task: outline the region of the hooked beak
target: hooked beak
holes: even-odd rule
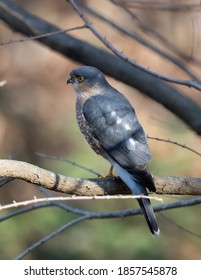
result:
[[[72,83],[74,83],[74,78],[70,76],[67,81],[67,84]]]

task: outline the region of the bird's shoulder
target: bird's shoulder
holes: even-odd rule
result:
[[[110,86],[104,90],[102,94],[97,96],[97,101],[101,101],[110,103],[112,106],[112,108],[116,108],[117,109],[122,108],[126,108],[134,112],[135,112],[134,108],[133,107],[127,98],[120,92],[114,88]],[[100,103],[101,105],[101,102]]]
[[[109,87],[105,87],[99,94],[96,94],[87,99],[83,105],[83,112],[86,116],[91,117],[103,117],[110,122],[110,119],[113,119],[115,122],[115,119],[124,118],[125,116],[130,117],[135,117],[135,111],[134,109],[126,97],[121,93],[114,88],[110,86]]]

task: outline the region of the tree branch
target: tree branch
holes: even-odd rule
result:
[[[147,138],[151,140],[155,140],[167,143],[176,145],[184,149],[186,149],[190,151],[199,156],[201,156],[201,153],[200,153],[197,151],[193,149],[188,146],[184,145],[186,144],[181,144],[175,141],[169,140],[171,139],[166,139],[157,137],[147,136]]]
[[[124,199],[137,199],[142,198],[146,199],[159,201],[163,201],[162,198],[158,198],[154,196],[138,195],[115,195],[109,196],[111,195],[101,196],[78,196],[73,195],[69,196],[53,197],[42,198],[38,198],[34,196],[34,198],[33,199],[17,202],[14,200],[11,204],[1,205],[0,206],[0,211],[29,205],[43,203],[56,202],[63,201],[61,202],[69,201],[88,200],[99,200]]]
[[[97,18],[103,21],[117,30],[131,38],[143,46],[151,50],[159,55],[163,58],[171,62],[179,68],[188,75],[191,79],[195,80],[199,80],[199,78],[186,67],[182,61],[176,58],[153,43],[152,43],[135,32],[135,34],[133,31],[131,32],[121,26],[113,21],[104,16],[88,6],[84,4],[82,4],[82,8],[88,13]]]
[[[199,61],[190,55],[190,56],[185,53],[180,49],[178,49],[176,45],[171,41],[173,40],[168,40],[161,34],[155,30],[149,25],[143,22],[133,11],[129,9],[129,5],[125,5],[125,2],[120,1],[110,0],[112,3],[117,5],[120,7],[129,14],[132,18],[132,19],[136,21],[141,30],[147,32],[145,33],[151,34],[152,37],[154,37],[164,46],[170,50],[182,59],[183,59],[186,61],[190,61],[194,63],[194,64],[198,66],[200,65],[200,61]],[[180,8],[181,7],[181,3],[179,3]],[[149,6],[145,5],[143,5],[147,7]],[[164,6],[164,2],[162,5]]]
[[[161,74],[142,65],[130,58],[126,55],[114,47],[105,37],[100,34],[88,20],[74,0],[66,0],[70,3],[71,3],[74,8],[79,15],[83,20],[87,26],[97,38],[111,50],[116,56],[132,65],[132,66],[136,67],[144,72],[149,74],[153,76],[168,82],[183,85],[190,87],[192,87],[200,91],[201,91],[201,82],[196,80],[197,81],[191,80],[185,80],[172,77]]]
[[[74,38],[66,34],[61,33],[54,36],[39,38],[37,40],[49,47],[72,59],[84,64],[97,67],[106,74],[111,76],[139,90],[143,93],[161,104],[184,121],[196,132],[201,135],[201,108],[193,100],[186,96],[182,95],[179,91],[168,85],[160,79],[150,75],[107,52],[95,47],[88,43]],[[8,0],[0,0],[0,18],[14,30],[28,36],[34,36],[46,33],[59,31],[60,29],[37,17],[32,15]]]
[[[33,40],[37,40],[46,37],[54,36],[61,33],[66,33],[72,31],[74,31],[80,29],[84,29],[88,27],[85,25],[81,25],[83,26],[79,26],[67,29],[55,31],[42,34],[28,37],[29,38],[22,38],[5,41],[1,42],[0,45],[1,46],[2,46],[15,43],[20,43]],[[0,83],[0,87],[5,85],[8,82],[6,81],[1,81]]]
[[[90,219],[90,216],[89,216],[85,215],[87,216],[82,216],[67,223],[62,226],[56,230],[47,235],[43,238],[38,241],[29,247],[20,254],[14,259],[18,260],[21,259],[29,253],[36,248],[40,246],[52,238],[56,235],[60,233],[73,225],[85,220]]]
[[[62,226],[44,237],[33,244],[29,247],[23,252],[16,257],[16,259],[21,259],[26,255],[41,245],[48,241],[56,235],[77,223],[86,220],[97,219],[101,219],[116,218],[137,215],[141,214],[141,209],[137,208],[139,209],[132,209],[124,210],[109,212],[92,212],[84,214],[83,212],[82,216],[67,223]],[[189,200],[185,200],[173,202],[155,206],[153,207],[155,212],[161,211],[174,208],[190,206],[199,204],[201,203],[201,199],[200,197]]]
[[[4,181],[5,177],[15,179],[20,179],[34,184],[43,186],[43,187],[57,192],[61,192],[70,195],[89,196],[127,194],[131,193],[127,186],[118,178],[108,178],[100,179],[102,178],[88,179],[76,178],[68,177],[46,170],[34,165],[25,162],[12,160],[0,160],[0,183],[2,177]],[[201,178],[181,177],[170,177],[172,176],[165,177],[159,176],[155,176],[154,179],[156,186],[156,194],[169,194],[192,195],[201,195]]]

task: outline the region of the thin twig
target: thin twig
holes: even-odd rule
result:
[[[183,61],[180,61],[157,46],[149,41],[143,38],[138,34],[133,32],[131,32],[119,25],[118,24],[99,13],[88,6],[86,5],[82,5],[83,9],[87,12],[91,14],[97,18],[100,19],[108,24],[117,30],[121,32],[134,40],[140,44],[158,54],[165,59],[171,62],[184,72],[189,75],[190,78],[194,80],[198,80],[200,79],[181,62]]]
[[[187,233],[194,236],[195,237],[201,238],[201,235],[197,233],[191,231],[185,228],[174,221],[173,220],[162,213],[159,214],[169,222],[178,228]]]
[[[142,21],[134,12],[129,10],[129,8],[120,1],[110,0],[113,4],[117,4],[120,7],[132,17],[138,24],[142,31],[145,31],[151,34],[151,36],[153,36],[167,48],[168,48],[174,53],[186,61],[190,61],[196,65],[200,66],[201,65],[201,61],[198,61],[198,59],[196,59],[188,55],[187,55],[183,52],[175,45],[174,45],[172,41],[168,40],[161,34],[152,28],[151,26],[144,23]]]
[[[199,4],[190,4],[174,3],[170,3],[168,2],[164,3],[160,3],[156,1],[151,1],[149,0],[145,1],[139,0],[141,1],[125,0],[115,1],[113,0],[113,2],[123,4],[128,7],[137,9],[154,10],[164,11],[181,12],[196,12],[201,9],[201,5]]]
[[[84,25],[71,28],[62,30],[55,31],[53,32],[49,32],[42,34],[37,35],[28,37],[26,38],[22,38],[11,40],[6,41],[4,42],[0,42],[0,46],[2,46],[15,43],[19,43],[35,40],[46,37],[54,36],[62,33],[65,33],[76,30],[81,29],[87,28],[86,24],[84,24]]]
[[[56,160],[66,162],[81,169],[85,170],[95,175],[100,176],[100,174],[92,169],[90,168],[88,168],[73,161],[69,160],[68,159],[57,156],[48,155],[40,152],[39,152],[34,153],[38,156],[52,160]]]
[[[18,260],[22,259],[22,258],[35,249],[45,243],[56,235],[60,233],[70,227],[82,221],[86,220],[90,218],[89,216],[82,216],[67,223],[61,227],[47,235],[43,238],[38,241],[29,247],[16,257],[15,259]]]
[[[139,208],[123,210],[120,210],[108,212],[97,212],[89,211],[73,207],[63,203],[55,201],[49,201],[51,202],[41,203],[35,205],[23,207],[23,208],[5,215],[0,218],[0,222],[2,222],[12,217],[34,210],[39,209],[44,207],[57,206],[68,212],[71,212],[75,214],[83,216],[90,215],[90,216],[98,219],[99,218],[116,218],[120,217],[133,216],[141,214],[141,209]],[[161,204],[154,206],[154,212],[158,212],[170,209],[192,206],[193,206],[201,203],[201,199],[199,196],[198,198],[179,200],[172,202]]]
[[[0,217],[0,223],[9,219],[18,215],[20,215],[28,212],[31,211],[42,208],[46,207],[55,206],[57,205],[54,205],[54,202],[44,202],[46,203],[42,203],[29,206],[25,207],[22,208],[7,214],[4,214],[6,215]]]
[[[91,211],[84,210],[77,208],[71,206],[66,204],[67,203],[63,203],[59,201],[52,201],[51,203],[55,206],[56,206],[68,212],[71,212],[78,215],[87,215],[91,214]],[[39,190],[48,197],[53,197],[53,195],[50,191],[46,189],[41,186],[39,186]]]
[[[70,212],[79,215],[86,215],[95,214],[95,212],[84,210],[77,208],[71,206],[60,202],[55,201],[51,201],[49,202],[42,203],[31,205],[32,206],[27,206],[12,212],[4,215],[5,216],[0,217],[0,222],[6,221],[7,220],[18,215],[20,215],[26,213],[30,211],[36,210],[41,208],[55,206],[60,208],[68,212]],[[99,214],[97,211],[97,215]]]
[[[190,87],[194,88],[200,91],[201,91],[201,82],[199,81],[187,80],[179,79],[161,74],[157,72],[150,69],[149,69],[133,60],[120,51],[116,48],[103,36],[98,32],[88,20],[87,18],[80,9],[78,5],[76,4],[74,0],[67,0],[73,7],[74,9],[79,15],[85,23],[86,25],[99,40],[107,47],[117,56],[128,63],[137,68],[149,74],[165,81]]]
[[[198,155],[199,156],[201,156],[201,153],[200,153],[195,150],[184,144],[181,144],[175,141],[173,141],[169,139],[165,139],[157,137],[146,136],[150,139],[153,140],[155,140],[171,144],[173,144],[188,150]]]
[[[76,196],[72,195],[74,196],[62,197],[54,197],[42,198],[38,198],[34,197],[34,199],[24,201],[20,202],[16,202],[14,199],[13,203],[5,205],[4,206],[0,205],[0,211],[2,211],[8,209],[14,208],[22,206],[26,206],[31,204],[35,204],[47,202],[60,201],[69,201],[88,200],[103,200],[122,199],[140,199],[138,198],[150,199],[162,202],[163,200],[162,198],[158,198],[153,196],[139,195],[116,195],[96,196]]]
[[[91,214],[82,216],[64,225],[38,241],[32,245],[23,252],[16,257],[16,259],[21,259],[26,255],[44,243],[48,241],[56,235],[75,224],[85,220],[109,218],[116,218],[141,214],[141,209],[137,208],[139,209],[132,209],[121,211],[115,211],[107,213],[96,213],[91,212]],[[199,204],[201,203],[201,197],[197,197],[199,198],[188,199],[190,200],[185,200],[159,205],[153,207],[155,212],[174,208],[183,207]]]

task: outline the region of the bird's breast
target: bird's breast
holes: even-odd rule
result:
[[[104,150],[101,146],[99,140],[94,137],[90,128],[83,114],[83,109],[82,111],[83,106],[82,101],[81,99],[77,99],[76,106],[76,116],[78,125],[85,138],[93,150],[99,155],[101,155],[105,158],[106,158],[106,154]]]

